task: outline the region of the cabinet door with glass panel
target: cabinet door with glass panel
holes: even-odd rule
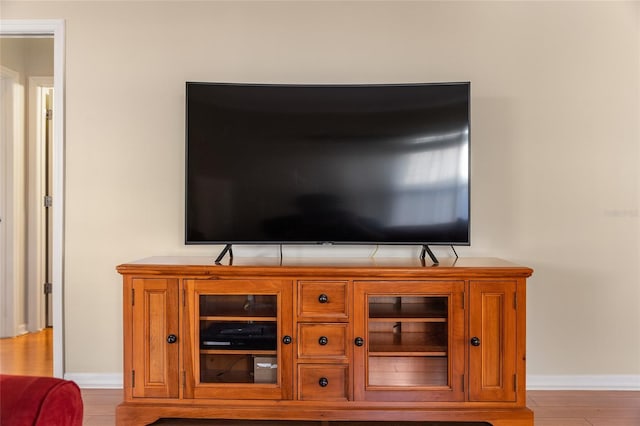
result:
[[[292,391],[292,282],[285,280],[208,280],[184,280],[187,293],[183,328],[189,335],[189,341],[184,345],[185,381],[185,398],[251,399],[291,399]]]
[[[464,331],[464,281],[431,281],[425,282],[381,281],[377,282],[356,282],[354,286],[354,370],[365,374],[355,374],[354,390],[356,399],[375,401],[464,401],[464,364],[465,354]]]

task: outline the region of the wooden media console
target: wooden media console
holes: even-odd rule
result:
[[[525,358],[526,280],[533,270],[497,259],[443,259],[437,267],[416,259],[234,259],[233,265],[216,265],[211,257],[156,257],[117,266],[123,277],[124,363],[124,401],[117,409],[117,425],[146,425],[160,418],[258,419],[273,420],[372,421],[433,421],[486,422],[496,426],[533,426],[533,413],[526,407]]]

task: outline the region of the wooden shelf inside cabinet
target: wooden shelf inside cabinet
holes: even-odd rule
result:
[[[239,322],[274,322],[278,321],[276,317],[260,317],[238,316],[221,316],[217,315],[215,316],[201,316],[199,317],[201,321]]]
[[[412,323],[446,323],[448,318],[442,317],[421,318],[393,317],[378,317],[376,318],[369,318],[369,322],[374,323],[389,323],[393,322]]]
[[[215,355],[263,355],[276,356],[278,351],[274,350],[226,350],[222,349],[218,350],[214,349],[200,349],[200,354]]]
[[[202,382],[208,384],[224,383],[235,384],[254,384],[254,379],[247,372],[243,371],[210,370],[204,373],[202,378]]]
[[[257,317],[261,318],[268,317],[274,317],[276,312],[275,304],[269,303],[261,303],[245,301],[244,296],[233,295],[229,296],[225,295],[207,294],[200,294],[200,312],[205,315],[210,314],[214,314],[211,316],[226,317],[240,317],[244,318],[253,317]]]
[[[392,303],[369,303],[369,318],[372,320],[382,319],[387,320],[391,319],[402,320],[414,319],[438,321],[446,321],[447,313],[446,307],[428,307],[418,304],[404,304],[400,306]]]
[[[374,332],[369,334],[369,353],[373,356],[447,356],[447,345],[435,342],[427,336],[421,333],[403,333],[399,334],[379,332]]]
[[[369,386],[393,387],[398,387],[406,389],[413,387],[426,387],[435,388],[448,386],[447,361],[446,357],[393,357],[371,356],[369,362],[372,366],[368,376],[368,382]]]

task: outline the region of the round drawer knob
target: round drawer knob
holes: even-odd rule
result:
[[[177,336],[173,334],[171,334],[167,336],[167,343],[172,344],[177,342]]]
[[[319,379],[319,385],[322,387],[327,387],[329,382],[327,378],[323,377]]]
[[[364,345],[364,339],[360,337],[356,337],[354,341],[355,345],[360,347]]]
[[[283,343],[288,345],[292,343],[292,339],[291,336],[285,335],[282,340]]]
[[[473,346],[480,346],[480,339],[478,337],[474,337],[470,339],[470,344]]]
[[[321,336],[318,341],[319,344],[323,346],[328,344],[328,338],[325,336]]]
[[[324,303],[328,303],[329,299],[327,295],[325,294],[320,294],[318,298],[319,303],[326,304]]]

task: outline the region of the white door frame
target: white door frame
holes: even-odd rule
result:
[[[53,375],[60,378],[64,378],[64,296],[64,199],[64,138],[65,132],[64,107],[65,93],[64,89],[65,77],[65,20],[4,20],[0,21],[0,35],[26,36],[41,35],[54,36],[54,108],[55,113],[53,119],[54,132],[53,139],[53,202],[52,206],[53,226],[53,240],[52,244],[53,258],[52,264],[53,304]]]

